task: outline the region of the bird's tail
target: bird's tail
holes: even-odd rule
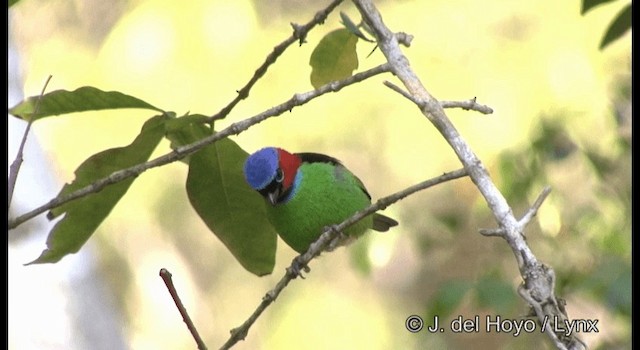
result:
[[[378,213],[374,213],[373,216],[373,230],[375,230],[381,232],[385,232],[389,230],[390,228],[398,225],[397,221],[391,218],[384,215]]]

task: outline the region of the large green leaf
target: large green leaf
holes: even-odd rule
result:
[[[331,32],[321,39],[311,55],[310,64],[312,66],[311,81],[312,85],[317,88],[330,82],[336,80],[344,79],[351,76],[354,70],[358,68],[358,59],[356,49],[356,44],[359,38],[346,28],[342,28]]]
[[[274,269],[277,235],[267,218],[263,199],[246,184],[243,173],[243,164],[248,154],[230,139],[222,139],[192,155],[189,160],[189,171],[186,186],[189,199],[193,207],[208,227],[223,243],[246,270],[259,276],[270,274]],[[173,143],[192,142],[211,134],[211,128],[201,123],[191,123],[179,130],[175,129],[168,136]],[[198,117],[191,116],[195,122]],[[174,127],[179,124],[172,123]]]
[[[106,187],[100,191],[72,201],[51,210],[47,218],[52,219],[66,212],[66,216],[54,226],[47,239],[47,247],[37,259],[30,263],[55,263],[68,254],[77,252],[91,236],[132,184],[134,177]],[[164,135],[164,123],[169,117],[165,115],[159,115],[148,120],[144,125],[140,133],[130,145],[124,147],[105,150],[90,157],[81,164],[75,171],[76,177],[72,183],[64,186],[58,196],[62,196],[84,187],[116,171],[147,161],[155,148]]]
[[[149,109],[161,112],[164,111],[146,102],[134,97],[115,91],[103,91],[94,87],[84,86],[73,91],[61,90],[57,90],[43,95],[40,101],[38,112],[34,117],[34,112],[39,96],[33,96],[13,107],[9,109],[9,113],[17,117],[28,121],[33,118],[34,121],[45,117],[78,112],[113,109],[130,108],[136,108]]]
[[[630,3],[622,10],[612,22],[609,26],[600,44],[599,49],[603,49],[609,44],[622,36],[629,30],[631,29],[632,23],[631,24],[632,16],[632,8]]]

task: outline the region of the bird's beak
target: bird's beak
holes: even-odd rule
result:
[[[268,193],[267,195],[267,199],[270,204],[274,206],[277,204],[279,196],[280,196],[280,190],[281,189],[277,188],[273,191]]]

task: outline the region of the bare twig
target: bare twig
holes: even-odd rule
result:
[[[237,91],[237,96],[226,106],[217,113],[209,118],[209,122],[216,120],[225,118],[240,101],[247,98],[252,87],[266,72],[270,65],[276,62],[277,58],[292,44],[297,41],[302,45],[309,31],[319,24],[323,24],[327,17],[343,0],[334,0],[324,9],[317,12],[311,21],[303,25],[291,24],[293,28],[293,34],[282,42],[273,48],[272,52],[268,55],[260,67],[257,68],[252,77],[243,88]]]
[[[493,114],[493,109],[485,105],[478,104],[475,97],[465,101],[440,101],[441,108],[461,108],[467,110],[473,110],[479,112],[483,114]],[[383,84],[416,104],[420,105],[420,102],[413,96],[403,89],[392,83],[388,81],[384,81]]]
[[[531,220],[537,213],[538,210],[551,191],[551,187],[546,186],[542,191],[534,203],[528,210],[523,217],[519,220],[519,224],[523,233],[525,228]],[[503,236],[507,235],[507,231],[502,228],[496,228],[492,229],[480,229],[479,233],[486,236]]]
[[[493,114],[493,109],[485,105],[478,104],[476,101],[476,97],[465,101],[440,101],[442,108],[460,108],[466,110],[473,110],[479,112],[483,114]]]
[[[504,236],[506,231],[504,229],[496,228],[492,229],[479,229],[479,233],[485,236]]]
[[[343,80],[331,82],[317,89],[304,93],[295,94],[292,98],[257,115],[232,124],[226,128],[212,135],[193,143],[176,148],[171,152],[147,162],[128,168],[117,171],[84,187],[64,196],[55,198],[39,207],[8,221],[8,228],[12,229],[32,218],[46,211],[78,198],[97,192],[109,185],[114,184],[129,178],[137,176],[149,169],[167,164],[183,158],[196,152],[206,146],[231,135],[236,135],[265,120],[291,110],[329,92],[336,92],[345,87],[382,73],[389,72],[390,68],[389,64],[383,64],[373,68],[356,74]]]
[[[542,191],[534,203],[523,217],[519,220],[519,224],[520,224],[522,228],[526,227],[533,217],[535,217],[540,207],[551,191],[551,186],[546,186]]]
[[[39,112],[40,102],[48,84],[53,76],[49,75],[34,106],[34,111],[31,116],[28,122],[26,127],[15,159],[12,163],[10,167],[10,171],[8,181],[8,209],[10,207],[17,180],[18,173],[20,168],[23,161],[23,153],[27,138],[29,132],[34,119]]]
[[[164,282],[186,325],[192,336],[196,342],[198,349],[202,350],[206,350],[207,348],[205,344],[199,334],[180,298],[173,283],[172,279],[172,275],[166,268],[161,268],[159,274]]]
[[[504,231],[502,237],[506,240],[515,256],[525,287],[537,303],[544,303],[547,307],[536,311],[539,318],[550,317],[559,317],[563,314],[559,308],[554,293],[552,281],[547,274],[551,269],[540,263],[528,245],[522,232],[523,228],[513,214],[512,210],[504,197],[492,181],[484,165],[458,132],[445,113],[442,104],[429,93],[411,67],[408,60],[400,49],[397,37],[384,23],[380,14],[371,0],[353,0],[368,27],[376,38],[382,52],[392,67],[392,72],[403,84],[407,90],[411,100],[419,107],[423,115],[435,126],[452,148],[490,208],[500,229]],[[584,348],[584,344],[576,336],[564,337],[558,332],[546,332],[554,344],[562,343],[568,349],[579,349]]]
[[[231,335],[228,341],[219,349],[228,349],[241,340],[244,340],[248,333],[249,329],[255,322],[269,305],[274,302],[282,291],[289,283],[292,280],[299,276],[300,269],[307,267],[308,263],[317,256],[320,255],[331,242],[334,239],[349,226],[354,224],[365,217],[394,203],[416,192],[444,182],[466,176],[467,172],[463,169],[459,169],[425,181],[412,186],[388,196],[380,199],[368,207],[356,213],[352,216],[341,223],[337,225],[326,228],[317,240],[311,244],[308,250],[304,253],[295,257],[283,276],[273,289],[266,293],[261,302],[256,309],[244,323],[238,327],[231,330]]]

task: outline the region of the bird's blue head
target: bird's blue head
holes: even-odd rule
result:
[[[245,162],[244,167],[244,175],[249,185],[254,189],[258,191],[265,189],[274,179],[278,173],[279,165],[279,158],[277,149],[272,147],[268,147],[259,150],[249,156]]]
[[[244,167],[244,173],[246,180],[250,186],[261,194],[270,204],[274,205],[285,202],[291,193],[292,187],[296,174],[301,163],[301,159],[298,155],[292,154],[279,148],[272,147],[268,147],[259,150],[249,156],[246,161]]]

